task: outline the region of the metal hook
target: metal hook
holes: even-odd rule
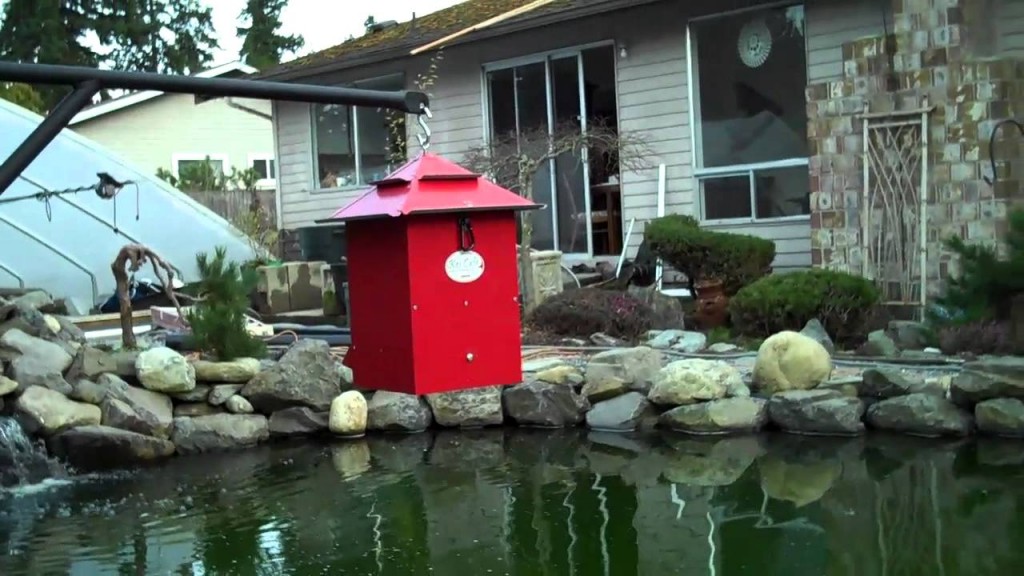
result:
[[[425,119],[432,119],[432,114],[429,108],[425,105],[421,105],[421,113],[416,120],[420,127],[422,133],[416,135],[418,141],[423,151],[426,152],[430,145],[431,131]]]
[[[987,176],[983,176],[983,180],[990,186],[994,186],[997,179],[996,163],[994,147],[997,134],[1002,127],[1007,124],[1012,124],[1017,128],[1024,137],[1024,124],[1012,118],[1008,118],[997,122],[993,128],[989,138],[988,148],[990,159],[990,164],[992,173],[991,177]]]

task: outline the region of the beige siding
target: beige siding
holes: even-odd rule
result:
[[[106,114],[73,126],[73,130],[109,148],[145,172],[154,173],[160,168],[172,169],[172,155],[177,154],[227,155],[229,165],[241,170],[249,167],[249,154],[274,154],[274,143],[272,123],[269,119],[232,108],[223,100],[215,100],[196,105],[193,95],[167,94],[127,108]],[[259,111],[268,116],[271,112],[271,104],[265,101],[236,99],[236,103]]]
[[[643,134],[653,150],[649,169],[624,175],[624,229],[632,217],[638,219],[630,246],[634,250],[641,239],[645,222],[657,214],[658,164],[666,164],[666,212],[694,214],[694,185],[686,52],[686,16],[727,9],[726,2],[705,2],[696,3],[670,2],[511,35],[470,46],[457,46],[447,50],[439,67],[437,83],[431,88],[433,141],[431,151],[457,160],[468,150],[482,143],[484,135],[482,67],[487,63],[603,41],[614,41],[628,50],[625,59],[617,55],[617,77],[621,131]],[[280,166],[284,224],[287,228],[310,225],[354,197],[359,191],[312,192],[313,178],[309,109],[305,106],[278,105],[277,112]],[[810,78],[814,81],[842,77],[841,43],[881,31],[881,12],[875,5],[851,0],[815,0],[806,7]],[[810,227],[808,219],[795,222],[726,226],[719,229],[753,234],[774,240],[778,246],[777,270],[810,266]],[[329,83],[373,77],[402,67],[398,62],[389,65],[314,80]],[[416,74],[427,67],[428,58],[421,57],[405,64],[410,87]]]

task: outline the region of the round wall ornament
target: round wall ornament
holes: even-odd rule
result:
[[[751,21],[744,25],[740,32],[738,40],[738,51],[741,61],[750,68],[757,68],[764,64],[770,54],[772,46],[772,35],[764,19],[759,18]]]

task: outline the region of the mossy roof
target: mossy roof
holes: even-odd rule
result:
[[[402,47],[423,45],[527,4],[534,0],[467,0],[451,7],[434,12],[377,32],[369,33],[324,50],[307,55],[283,64],[274,70],[268,71],[266,75],[274,75],[326,64],[344,59],[364,57],[374,53]],[[551,3],[500,23],[505,25],[539,16],[564,11],[588,4],[587,0],[556,0]]]

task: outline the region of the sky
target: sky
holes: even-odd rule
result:
[[[306,39],[306,45],[299,55],[321,50],[341,43],[350,36],[360,36],[364,31],[363,23],[371,13],[377,22],[392,20],[400,22],[409,20],[414,12],[420,16],[457,4],[461,0],[381,0],[366,4],[349,0],[290,0],[282,15],[282,34],[300,34]],[[213,8],[214,23],[222,49],[215,55],[213,65],[221,64],[236,59],[242,42],[236,36],[237,17],[245,6],[247,0],[207,0],[206,4]]]

